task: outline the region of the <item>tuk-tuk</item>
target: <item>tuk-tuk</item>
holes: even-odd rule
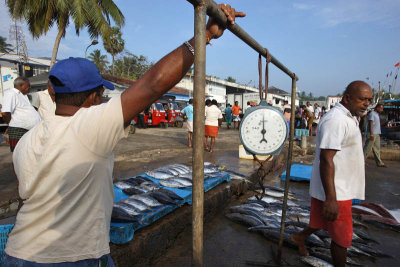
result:
[[[180,109],[175,101],[175,97],[173,96],[166,96],[164,95],[160,100],[159,98],[159,102],[163,104],[166,114],[166,120],[168,121],[168,125],[170,126],[183,127],[183,120],[180,116]]]
[[[160,125],[162,128],[166,128],[167,126],[168,121],[166,119],[166,113],[164,109],[163,104],[158,101],[154,103],[150,106],[147,115],[145,111],[145,114],[144,119],[146,124],[149,126],[156,126]]]
[[[163,104],[158,101],[154,103],[149,107],[144,110],[144,123],[148,126],[161,126],[162,128],[166,128],[167,126],[166,114],[164,109]],[[137,117],[134,118],[135,124],[138,124]]]

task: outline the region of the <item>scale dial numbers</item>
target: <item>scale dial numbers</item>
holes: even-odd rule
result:
[[[266,155],[271,154],[280,148],[286,140],[287,134],[287,126],[286,121],[279,112],[281,111],[269,108],[260,108],[262,109],[257,109],[248,114],[241,123],[241,137],[244,147],[249,151],[255,154],[262,155]]]

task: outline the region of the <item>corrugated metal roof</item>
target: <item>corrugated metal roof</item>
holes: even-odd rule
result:
[[[49,67],[50,65],[51,60],[41,58],[29,57],[27,59],[27,64],[32,65]],[[19,56],[21,55],[11,54],[2,54],[1,52],[0,57],[0,61],[5,61],[17,63],[17,62],[21,62],[23,61],[23,57]]]

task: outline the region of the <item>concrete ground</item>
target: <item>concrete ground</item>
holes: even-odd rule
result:
[[[276,249],[276,245],[257,233],[248,233],[246,227],[230,221],[225,216],[228,212],[228,207],[205,224],[204,229],[204,266],[249,266],[251,262],[256,266],[274,265],[273,253]],[[400,191],[400,163],[392,161],[386,162],[389,168],[377,168],[372,160],[368,160],[368,166],[366,170],[366,201],[383,204],[387,209],[399,209]],[[371,226],[365,231],[380,243],[371,246],[393,256],[393,258],[376,258],[375,262],[362,257],[356,258],[363,266],[400,266],[400,233]],[[150,266],[191,266],[191,234],[189,230],[173,247],[169,248],[167,253],[151,262]],[[290,190],[294,192],[302,205],[309,205],[309,198],[308,194],[309,182],[290,182]],[[285,248],[283,258],[289,266],[303,266],[299,261],[299,257],[296,249]],[[285,186],[277,174],[265,183],[270,185]],[[229,206],[235,205],[244,202],[252,192],[250,192],[231,202]]]
[[[250,192],[234,195],[229,199],[224,208],[216,209],[211,217],[207,217],[204,228],[204,266],[246,266],[251,262],[256,262],[260,266],[273,263],[272,253],[274,245],[259,234],[247,232],[245,227],[232,222],[226,219],[225,215],[229,206],[242,202],[249,196]],[[150,129],[137,129],[136,133],[121,141],[117,146],[115,154],[114,178],[121,178],[142,174],[145,170],[171,163],[180,163],[191,164],[192,149],[187,147],[187,136],[185,128]],[[373,160],[367,160],[366,184],[367,201],[380,203],[390,209],[399,209],[400,179],[400,163],[396,161],[385,161],[389,168],[376,168]],[[221,165],[225,165],[229,169],[247,176],[255,172],[259,166],[255,161],[238,159],[238,146],[240,142],[237,130],[226,130],[224,126],[221,130],[213,153],[205,152],[205,160]],[[190,225],[185,225],[181,232],[166,247],[166,252],[156,257],[151,257],[145,262],[129,261],[129,266],[190,266],[191,256],[191,230]],[[363,266],[400,266],[400,257],[398,253],[400,246],[400,234],[389,230],[378,229],[372,226],[366,231],[380,242],[376,247],[395,257],[390,259],[378,259],[374,262],[362,259]],[[16,182],[11,163],[12,159],[8,147],[0,146],[0,207],[11,199],[16,197]],[[178,226],[172,223],[177,221],[180,212],[186,217],[190,216],[191,207],[187,206],[173,212],[166,220],[162,219],[160,223],[167,221],[163,227],[150,226],[136,232],[133,242],[140,242],[153,230],[165,231]],[[112,246],[112,254],[118,266],[127,266],[125,261],[120,258],[131,258],[128,254],[123,254],[136,247],[128,245]],[[310,144],[307,152],[303,154],[299,148],[295,147],[293,162],[312,164],[313,158],[313,138],[310,138]],[[302,205],[309,205],[308,188],[308,183],[291,183],[291,188],[302,201]],[[284,258],[287,263],[293,266],[299,266],[298,256],[296,251],[292,249],[284,249]],[[279,177],[279,173],[274,173],[265,183],[282,186]],[[205,195],[217,194],[227,185],[222,185]],[[13,218],[6,220],[12,222]],[[154,233],[152,239],[158,234]],[[171,220],[174,215],[176,220]]]

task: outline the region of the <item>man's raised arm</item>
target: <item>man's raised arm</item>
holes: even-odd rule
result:
[[[121,94],[121,99],[124,121],[125,125],[128,125],[133,117],[159,98],[182,79],[194,61],[194,56],[187,46],[192,46],[195,50],[194,43],[194,37],[188,41],[190,45],[182,45],[171,52],[159,61],[141,78],[137,82]],[[208,43],[211,39],[216,39],[221,36],[225,28],[225,26],[218,25],[211,17],[207,23],[206,34],[206,39]],[[237,12],[228,5],[221,4],[220,7],[227,17],[228,23],[235,24],[235,17],[243,17],[246,15],[241,12]]]

